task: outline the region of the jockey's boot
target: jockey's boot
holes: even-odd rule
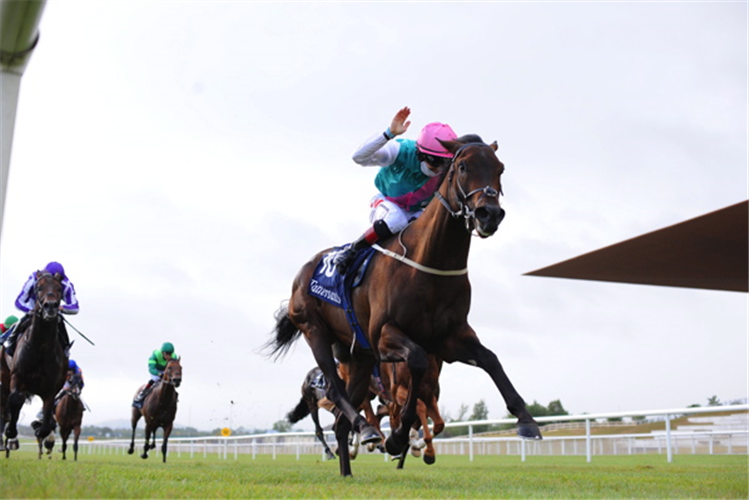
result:
[[[339,273],[344,274],[353,262],[358,251],[368,247],[381,240],[389,237],[393,234],[387,225],[383,220],[379,220],[374,223],[372,227],[368,228],[362,236],[347,247],[338,254],[333,261]]]
[[[16,324],[12,326],[9,334],[4,344],[6,354],[12,357],[14,353],[17,340],[21,332],[25,330],[31,320],[31,315],[25,314]]]
[[[143,388],[133,401],[132,406],[139,409],[142,408],[145,397],[148,393],[150,389],[155,383],[153,380],[149,380],[145,387]]]

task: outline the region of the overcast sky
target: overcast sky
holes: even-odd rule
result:
[[[500,144],[507,217],[493,238],[473,240],[469,262],[473,299],[470,321],[484,344],[495,352],[526,402],[560,400],[569,413],[653,410],[703,404],[714,394],[725,402],[747,397],[747,294],[533,277],[522,274],[747,199],[747,6],[745,2],[666,3],[299,3],[267,2],[66,0],[47,2],[40,25],[41,39],[22,80],[0,252],[0,316],[7,317],[28,274],[54,259],[62,263],[76,287],[82,312],[69,320],[97,345],[77,337],[71,354],[85,371],[86,425],[128,419],[133,393],[148,380],[147,358],[164,340],[173,342],[185,365],[177,423],[207,430],[222,426],[269,428],[298,402],[302,380],[315,361],[303,339],[288,356],[276,364],[257,353],[274,326],[273,313],[288,296],[297,269],[319,249],[352,241],[366,229],[376,170],[357,167],[350,155],[363,140],[385,129],[401,106],[412,107],[410,138],[428,121],[448,122],[458,134],[473,133]],[[484,399],[492,419],[506,416],[505,404],[486,373],[457,363],[443,368],[440,406],[450,417]],[[27,423],[39,407],[38,400],[22,409]],[[298,428],[313,429],[308,418]]]

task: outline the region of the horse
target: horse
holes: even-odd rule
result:
[[[320,369],[316,367],[308,371],[301,388],[302,395],[298,404],[287,414],[286,418],[289,423],[293,424],[298,422],[308,415],[312,418],[315,428],[315,435],[322,444],[325,452],[326,458],[330,460],[335,458],[335,454],[331,451],[326,441],[319,419],[319,402],[324,401],[330,402],[325,397],[325,382]],[[333,411],[332,405],[325,408],[329,411]]]
[[[43,400],[42,423],[35,431],[39,446],[39,459],[42,455],[42,442],[56,427],[53,417],[54,399],[64,383],[68,364],[68,360],[63,347],[59,342],[58,333],[62,295],[62,277],[58,274],[53,275],[43,271],[38,271],[35,286],[35,304],[30,323],[25,332],[20,332],[13,357],[9,356],[3,347],[0,356],[0,435],[4,435],[4,440],[0,440],[1,449],[5,449],[7,459],[12,448],[17,450],[17,426],[20,410],[25,401],[36,395]]]
[[[276,325],[266,346],[269,357],[279,360],[302,334],[330,385],[328,395],[344,417],[336,419],[335,432],[339,445],[345,441],[351,428],[361,434],[363,443],[379,441],[382,437],[356,410],[366,397],[373,368],[380,362],[405,362],[412,380],[401,414],[400,424],[385,441],[386,449],[392,456],[404,452],[409,438],[409,431],[416,420],[417,393],[429,364],[427,354],[433,354],[448,363],[460,362],[482,368],[490,377],[504,399],[510,413],[517,417],[518,435],[526,438],[541,439],[539,428],[493,352],[482,344],[467,319],[470,306],[471,288],[467,273],[468,256],[473,233],[483,238],[493,235],[504,217],[499,198],[504,164],[496,157],[497,143],[486,144],[475,134],[441,143],[453,154],[438,190],[421,215],[399,233],[377,245],[366,273],[351,294],[356,320],[363,330],[366,344],[353,334],[346,311],[310,294],[309,285],[320,259],[332,257],[331,249],[320,251],[303,265],[293,281],[291,299],[275,313]],[[337,374],[334,351],[351,353],[351,376],[345,385]],[[350,461],[344,447],[339,446],[340,475],[351,476]]]
[[[436,462],[436,452],[433,445],[433,438],[444,430],[445,424],[440,412],[438,404],[439,392],[439,376],[441,371],[442,363],[436,356],[428,355],[429,365],[419,389],[416,409],[418,420],[413,426],[413,430],[423,429],[423,439],[411,440],[411,453],[418,457],[424,447],[423,460],[428,466]],[[389,397],[386,401],[391,428],[396,428],[399,424],[401,410],[407,400],[410,383],[410,374],[405,363],[381,363],[380,370],[383,385],[389,388]],[[398,469],[402,469],[407,453],[402,453],[399,458]],[[430,417],[433,423],[433,428],[428,427]]]
[[[163,461],[166,464],[168,438],[172,430],[177,409],[178,395],[175,389],[180,386],[182,378],[182,368],[180,359],[174,359],[169,360],[160,381],[155,384],[144,400],[142,408],[133,408],[131,416],[132,434],[130,446],[127,454],[134,454],[134,443],[137,424],[142,415],[145,421],[145,443],[143,452],[140,456],[144,459],[148,459],[148,450],[156,448],[156,432],[160,426],[163,431],[163,436],[161,449]],[[143,388],[141,386],[136,394]]]
[[[319,419],[319,409],[322,408],[336,415],[335,407],[325,394],[325,380],[319,367],[314,367],[307,374],[301,388],[302,395],[298,403],[286,416],[287,421],[293,425],[310,414],[315,426],[315,435],[322,444],[328,460],[335,458],[335,454],[330,449],[325,438]],[[368,400],[362,406],[367,419],[379,429],[379,419],[372,410]],[[358,454],[358,436],[354,433],[349,444],[349,453],[352,459]],[[339,364],[339,375],[345,379],[345,367]],[[373,451],[375,447],[370,447],[368,451]]]
[[[66,460],[67,441],[72,431],[74,434],[73,444],[74,460],[77,461],[78,443],[81,432],[81,428],[84,406],[80,396],[80,386],[74,385],[69,389],[65,390],[58,402],[55,411],[55,416],[59,427],[59,431],[62,442],[62,459]]]

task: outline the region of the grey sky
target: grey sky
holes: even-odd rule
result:
[[[447,121],[459,134],[474,133],[500,144],[507,217],[493,238],[473,241],[469,263],[473,292],[471,322],[484,343],[498,355],[515,386],[528,402],[559,399],[570,413],[658,409],[703,404],[714,394],[726,401],[747,397],[747,298],[746,294],[524,277],[526,272],[747,199],[747,7],[745,2],[663,3],[321,3],[169,1],[141,2],[48,1],[40,26],[41,40],[22,81],[2,239],[0,270],[0,315],[7,316],[28,273],[55,259],[63,263],[78,292],[82,312],[70,320],[97,345],[77,339],[72,355],[85,371],[86,424],[128,418],[132,393],[147,380],[146,358],[167,339],[185,359],[178,422],[206,429],[222,426],[269,427],[297,403],[301,381],[314,362],[303,340],[284,361],[274,364],[256,353],[273,328],[273,312],[288,295],[296,271],[316,250],[355,239],[366,227],[375,170],[358,167],[349,157],[361,141],[386,127],[397,108],[412,107],[410,138],[428,121]],[[450,365],[443,369],[441,407],[452,415],[484,398],[491,418],[505,417],[504,403],[487,375],[473,367]],[[27,422],[37,405],[24,407]]]

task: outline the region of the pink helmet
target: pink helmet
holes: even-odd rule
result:
[[[418,150],[426,154],[448,158],[452,158],[452,153],[445,149],[440,143],[438,139],[445,141],[450,140],[454,140],[458,137],[449,125],[437,122],[433,122],[426,125],[421,131],[416,141]]]

